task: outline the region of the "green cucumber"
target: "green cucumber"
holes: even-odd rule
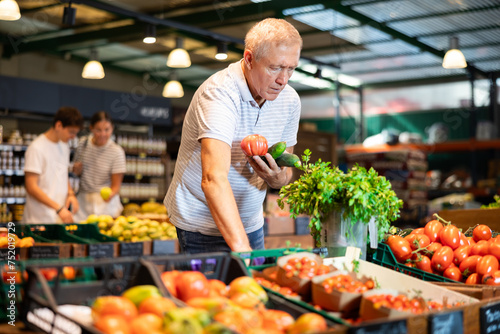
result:
[[[279,157],[275,159],[278,166],[283,167],[300,167],[301,163],[300,159],[297,155],[290,153],[286,152],[282,153]]]
[[[267,153],[268,153],[275,159],[282,155],[285,152],[286,148],[286,143],[285,141],[281,141],[274,144],[270,147],[268,149]]]

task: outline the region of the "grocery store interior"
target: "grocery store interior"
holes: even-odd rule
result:
[[[302,106],[300,124],[294,153],[300,156],[309,148],[312,162],[321,159],[347,173],[355,165],[371,169],[390,182],[394,192],[403,203],[392,225],[399,230],[422,228],[438,214],[464,231],[478,224],[489,224],[494,236],[500,229],[500,176],[500,2],[496,0],[331,0],[327,1],[269,0],[74,0],[0,0],[0,227],[21,223],[25,203],[24,154],[29,144],[51,126],[54,114],[62,105],[79,108],[86,124],[77,137],[87,136],[90,117],[99,110],[108,111],[115,125],[114,139],[126,152],[126,170],[120,192],[123,209],[120,219],[133,223],[141,220],[145,226],[154,221],[162,226],[161,240],[172,242],[160,245],[151,234],[133,239],[114,226],[116,217],[88,217],[101,235],[93,237],[110,247],[98,247],[89,255],[89,245],[76,248],[75,236],[83,238],[90,232],[77,224],[59,232],[71,234],[62,246],[23,253],[27,258],[83,258],[89,257],[121,258],[120,254],[155,254],[154,243],[159,255],[178,252],[175,230],[162,203],[173,176],[185,113],[196,90],[210,76],[242,58],[245,34],[256,22],[271,17],[285,19],[298,30],[303,40],[300,61],[288,83],[299,94]],[[315,248],[308,216],[290,217],[290,209],[278,207],[279,189],[269,189],[264,204],[266,249],[291,247]],[[50,239],[58,233],[58,228],[49,227],[36,230],[21,230],[27,235]],[[140,248],[117,246],[131,241],[143,241]],[[71,186],[78,191],[79,178],[70,172]],[[98,67],[92,73],[86,72],[91,61]],[[295,168],[293,180],[299,179],[303,171]],[[78,142],[77,138],[69,143],[73,154]]]

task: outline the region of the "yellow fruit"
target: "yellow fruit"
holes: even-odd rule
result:
[[[110,187],[102,187],[100,191],[101,196],[105,201],[109,199],[111,195],[112,191]]]
[[[98,216],[96,214],[92,214],[88,216],[86,221],[88,222],[86,223],[97,223],[99,220]]]

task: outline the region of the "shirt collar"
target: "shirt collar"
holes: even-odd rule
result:
[[[230,65],[229,70],[236,80],[235,81],[243,101],[246,102],[255,102],[255,101],[250,91],[245,77],[243,71],[241,63],[243,62],[243,58],[238,62],[234,63]]]

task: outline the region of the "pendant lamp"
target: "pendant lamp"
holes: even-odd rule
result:
[[[87,79],[102,79],[105,77],[105,73],[102,65],[97,59],[97,51],[92,49],[89,61],[86,63],[83,69],[82,74],[82,78]]]
[[[184,96],[184,93],[183,88],[181,84],[177,79],[176,74],[172,75],[170,81],[168,81],[164,87],[162,94],[163,97],[170,98],[180,98]]]
[[[1,0],[0,3],[0,20],[13,21],[20,19],[21,17],[19,6],[15,0]]]
[[[467,63],[463,54],[458,47],[458,37],[450,37],[450,48],[444,56],[442,66],[447,69],[452,69],[465,68],[467,67]]]
[[[191,61],[188,52],[184,49],[183,48],[183,42],[182,38],[177,37],[176,40],[176,48],[170,52],[170,53],[167,59],[167,66],[173,68],[186,68],[190,66],[191,66]]]

